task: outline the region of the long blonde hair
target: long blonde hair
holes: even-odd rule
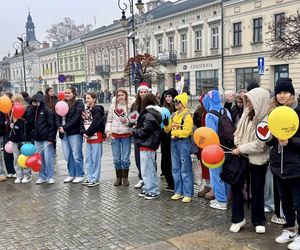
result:
[[[12,101],[12,102],[16,103],[17,102],[22,104],[22,106],[27,107],[28,105],[25,101],[22,95],[20,94],[14,94],[11,99]]]
[[[282,106],[278,101],[276,97],[276,94],[271,100],[271,101],[268,113],[268,114],[272,113],[270,112],[277,107]],[[286,105],[285,103],[285,106],[289,106],[290,107],[297,102],[297,100],[295,96],[293,95],[292,94],[288,101]]]

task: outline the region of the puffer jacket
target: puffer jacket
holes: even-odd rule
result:
[[[270,102],[270,95],[268,91],[262,88],[255,88],[245,94],[250,101],[252,105],[255,112],[255,115],[251,121],[249,118],[249,109],[244,104],[245,108],[234,135],[234,140],[235,144],[239,149],[241,153],[248,155],[250,163],[256,165],[263,165],[268,161],[269,157],[269,149],[265,142],[258,139],[256,135],[256,128],[258,124],[262,121],[267,121],[267,115]]]
[[[120,121],[120,117],[118,114],[118,110],[124,110],[123,117],[127,117],[131,108],[132,104],[134,103],[135,99],[131,97],[128,97],[128,105],[122,104],[118,104],[116,110],[116,100],[115,96],[112,100],[112,104],[110,105],[105,128],[105,133],[112,132],[110,133],[122,135],[123,134],[127,134],[131,133],[131,130],[127,125]]]
[[[278,148],[278,139],[274,137],[267,143],[271,146],[270,159],[270,163],[272,172],[278,176],[283,179],[287,179],[300,177],[300,126],[296,133],[293,137],[288,140],[288,145],[283,147],[283,171],[281,174],[281,157],[280,148]],[[297,114],[300,120],[300,106],[298,102],[291,107],[295,110]]]
[[[136,140],[136,144],[140,147],[145,147],[157,150],[160,144],[160,132],[161,128],[160,125],[162,121],[161,112],[161,108],[158,106],[149,105],[143,110],[138,119],[137,123],[137,127],[133,129],[132,134],[133,136]]]
[[[58,115],[56,115],[56,119],[57,127],[63,127],[64,130],[66,135],[71,135],[80,134],[80,126],[82,118],[81,115],[82,113],[85,109],[84,105],[81,99],[77,99],[73,105],[70,108],[65,118],[65,123],[66,124],[62,125],[62,117]],[[60,138],[63,138],[63,134],[59,133]]]
[[[26,108],[26,111],[22,118],[18,119],[19,120],[14,121],[14,125],[13,129],[9,132],[9,140],[15,143],[25,142],[26,141],[31,141],[31,128],[29,123],[27,122],[28,108]]]
[[[39,94],[36,94],[31,97],[30,105],[34,101],[38,101],[40,102],[40,106],[30,106],[28,110],[27,116],[27,120],[30,125],[32,138],[36,141],[46,141],[53,142],[56,138],[56,130],[57,132],[55,121],[55,117],[53,113],[50,109],[48,109],[44,100],[43,96]]]

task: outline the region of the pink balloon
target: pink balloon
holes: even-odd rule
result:
[[[8,141],[5,145],[4,149],[5,149],[6,152],[11,154],[12,152],[13,154],[13,142],[12,141]]]
[[[55,106],[55,110],[57,114],[63,117],[64,116],[68,113],[69,109],[69,108],[68,104],[64,101],[61,101],[57,102]]]

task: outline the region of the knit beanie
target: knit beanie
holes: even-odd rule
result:
[[[172,88],[171,88],[167,90],[166,90],[164,94],[164,96],[168,95],[172,96],[173,100],[178,94],[178,93],[176,89]]]
[[[293,95],[295,95],[295,91],[293,86],[292,83],[292,79],[288,78],[281,78],[277,80],[275,88],[275,95],[276,95],[281,92],[283,91],[291,93]]]
[[[138,93],[140,90],[147,90],[149,93],[150,88],[149,90],[149,86],[147,82],[141,82],[139,85],[138,90],[137,88]]]
[[[176,100],[177,100],[181,102],[184,107],[185,108],[186,108],[188,101],[188,97],[187,93],[184,92],[184,93],[178,95],[173,99]]]

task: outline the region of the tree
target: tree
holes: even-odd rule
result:
[[[270,25],[267,33],[271,36],[266,42],[272,49],[271,57],[281,60],[287,60],[296,58],[300,53],[300,14],[298,11],[297,14],[293,14],[288,16],[281,16],[281,18],[276,20]]]
[[[58,44],[62,44],[68,41],[78,37],[92,30],[92,25],[90,24],[86,25],[82,24],[80,25],[76,25],[74,20],[72,20],[68,17],[65,17],[63,21],[59,23],[55,24],[52,25],[51,28],[46,30],[47,35],[46,37],[53,43]]]
[[[11,89],[12,88],[12,84],[8,81],[4,79],[1,79],[0,82],[0,92],[9,92]]]
[[[144,54],[140,54],[136,56],[131,58],[128,60],[124,70],[125,72],[125,77],[130,77],[132,82],[132,83],[137,84],[144,81],[150,84],[155,83],[157,79],[157,76],[162,73],[159,69],[162,64],[158,59],[151,55],[147,53]]]

